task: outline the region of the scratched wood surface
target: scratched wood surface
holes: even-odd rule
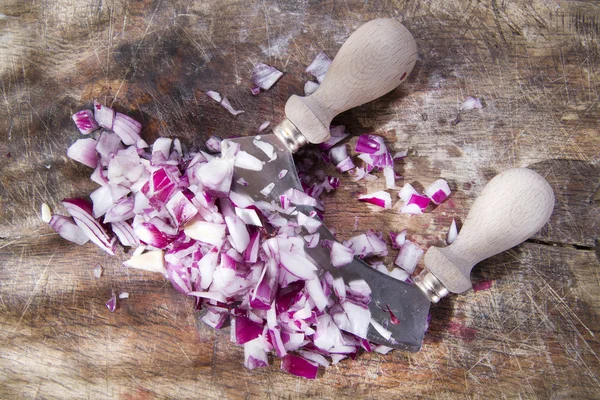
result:
[[[376,398],[599,398],[600,267],[595,249],[599,225],[599,165],[600,8],[597,2],[504,1],[299,1],[85,1],[63,0],[31,2],[4,0],[0,5],[0,398],[243,399]],[[405,180],[420,188],[443,176],[455,190],[451,199],[423,216],[409,217],[356,202],[356,194],[383,187],[381,180],[366,185],[345,180],[342,188],[326,198],[326,221],[343,239],[370,228],[386,232],[407,227],[410,239],[425,247],[442,244],[451,218],[464,219],[475,197],[492,176],[510,166],[529,166],[545,176],[556,191],[557,207],[549,224],[534,239],[482,263],[472,274],[478,290],[446,299],[432,309],[432,324],[420,353],[363,354],[321,372],[317,381],[307,381],[280,372],[276,359],[269,368],[252,371],[243,369],[243,349],[230,344],[228,331],[214,331],[199,323],[190,303],[160,277],[125,269],[120,263],[129,256],[121,250],[112,258],[90,244],[80,247],[62,240],[38,219],[40,203],[47,202],[58,211],[61,198],[88,194],[93,188],[88,169],[65,158],[66,148],[80,136],[70,121],[70,114],[98,99],[144,122],[143,136],[150,142],[160,135],[181,138],[188,147],[201,146],[207,137],[252,134],[264,120],[281,120],[286,98],[301,91],[306,78],[304,68],[321,49],[333,55],[347,36],[364,21],[381,16],[398,18],[415,34],[420,57],[409,80],[390,95],[338,117],[354,135],[371,131],[383,135],[393,149],[409,149],[409,157],[398,167]],[[250,94],[250,71],[256,62],[267,62],[286,72],[276,87],[255,97]],[[227,94],[235,107],[247,111],[234,118],[202,94],[210,89]],[[482,98],[485,108],[457,115],[459,104],[469,95]],[[132,294],[112,315],[104,305],[113,290]],[[96,280],[91,271],[99,263],[105,274]],[[393,252],[384,261],[392,264]]]

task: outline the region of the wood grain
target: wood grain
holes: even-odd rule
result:
[[[24,2],[9,0],[0,3],[0,382],[1,398],[206,398],[210,399],[479,398],[598,398],[600,394],[599,328],[600,305],[599,264],[594,251],[600,220],[598,200],[600,139],[598,133],[600,56],[597,5],[585,2],[501,1],[325,1],[319,2],[142,0]],[[409,238],[424,248],[443,245],[452,218],[462,221],[485,183],[504,168],[529,166],[547,179],[556,193],[557,206],[548,226],[527,243],[483,262],[474,269],[472,279],[480,290],[448,298],[433,307],[431,327],[420,353],[363,354],[321,372],[318,380],[309,382],[282,373],[276,361],[267,369],[249,372],[242,367],[243,351],[229,342],[228,331],[214,331],[199,324],[188,300],[174,292],[162,278],[122,268],[125,252],[110,258],[90,244],[81,247],[64,242],[39,220],[39,205],[45,201],[60,213],[60,199],[89,193],[96,186],[88,180],[90,170],[67,159],[65,149],[79,136],[69,116],[96,98],[144,122],[143,137],[150,142],[160,135],[181,138],[187,147],[200,147],[210,135],[227,136],[254,133],[263,120],[280,121],[289,95],[302,93],[306,67],[321,49],[333,56],[350,33],[364,22],[377,17],[397,17],[415,36],[420,54],[413,71],[401,87],[382,98],[341,115],[333,122],[345,124],[353,135],[370,132],[383,135],[394,150],[409,149],[409,156],[396,168],[406,181],[421,189],[442,176],[454,189],[450,200],[420,216],[411,217],[356,202],[356,195],[384,188],[382,179],[367,184],[344,179],[341,189],[326,197],[326,222],[344,239],[370,228],[385,232],[408,228]],[[286,72],[271,90],[252,97],[250,71],[257,62],[266,62]],[[227,95],[234,107],[247,111],[234,118],[202,92],[213,89]],[[104,306],[112,290],[132,293],[112,315]],[[458,113],[462,101],[469,95],[482,98],[484,109]],[[100,279],[93,278],[92,270],[99,262],[106,271]],[[391,265],[395,255],[392,251],[383,261]]]

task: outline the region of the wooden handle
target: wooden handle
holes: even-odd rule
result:
[[[398,21],[391,19],[376,19],[362,25],[350,36],[340,49],[333,61],[320,87],[308,97],[291,96],[285,107],[286,116],[300,131],[310,143],[317,144],[326,141],[330,136],[329,128],[332,119],[340,113],[378,98],[396,88],[408,75],[414,66],[417,54],[416,44],[410,32]]]
[[[431,247],[427,252],[424,259],[425,265],[442,283],[450,292],[461,293],[471,288],[470,274],[473,266],[485,259],[518,245],[535,234],[547,223],[554,209],[554,193],[547,181],[534,171],[524,168],[517,168],[504,171],[492,179],[484,188],[481,194],[475,201],[467,217],[459,234],[453,244],[444,248]]]

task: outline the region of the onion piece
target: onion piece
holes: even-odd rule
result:
[[[354,257],[354,251],[338,242],[332,242],[332,246],[330,252],[330,257],[331,263],[334,267],[338,268],[351,263]]]
[[[93,274],[96,279],[98,279],[102,276],[103,272],[103,270],[102,266],[98,264],[98,265],[95,266],[93,270]]]
[[[277,156],[276,152],[273,146],[269,143],[263,141],[258,138],[260,137],[256,137],[253,141],[253,144],[260,149],[268,156],[271,161],[276,160]]]
[[[450,189],[447,182],[443,179],[438,179],[428,187],[425,189],[424,194],[427,196],[437,205],[444,201],[451,193]]]
[[[482,109],[482,105],[479,99],[468,96],[465,100],[461,105],[460,107],[460,111],[465,111],[473,109]]]
[[[271,123],[271,121],[264,121],[259,127],[257,131],[259,133],[263,131],[269,127]]]
[[[305,72],[311,74],[316,78],[319,83],[322,83],[330,66],[332,61],[327,55],[324,51],[321,51],[306,69]]]
[[[224,240],[226,227],[224,224],[213,223],[200,220],[194,220],[186,225],[184,229],[185,234],[191,238],[202,242],[216,246],[221,246]]]
[[[307,81],[306,83],[305,81],[304,90],[305,96],[308,96],[315,92],[318,88],[319,88],[320,84],[312,81]]]
[[[134,217],[134,197],[123,197],[110,206],[106,212],[104,216],[103,223],[119,222],[124,221],[130,219]],[[94,208],[96,205],[94,202]]]
[[[309,248],[313,248],[317,246],[319,242],[320,237],[320,233],[316,231],[316,233],[310,235],[306,235],[303,237],[306,242],[306,246]]]
[[[371,318],[370,323],[381,336],[387,340],[391,340],[392,332],[384,328],[383,326],[373,319],[372,320]]]
[[[390,238],[392,242],[392,247],[398,249],[404,244],[406,239],[407,231],[406,229],[403,230],[397,233],[395,232],[390,232]]]
[[[392,158],[394,159],[392,160],[396,160],[405,158],[408,154],[408,150],[405,150],[394,153],[394,154]]]
[[[408,183],[405,183],[405,184],[402,188],[398,193],[398,195],[402,201],[407,202],[409,201],[410,197],[414,194],[418,194],[418,192],[414,189],[412,185]]]
[[[129,145],[136,145],[141,139],[140,134],[142,126],[139,122],[128,116],[117,112],[114,117],[114,122],[112,128],[114,132],[121,140],[124,144]]]
[[[416,267],[424,252],[420,247],[408,240],[407,239],[402,246],[394,262],[398,266],[405,270],[407,273],[412,274]]]
[[[114,110],[101,104],[94,100],[94,119],[101,127],[112,130],[113,128],[113,123],[115,115]]]
[[[367,134],[363,134],[358,137],[355,149],[356,153],[365,153],[371,155],[380,155],[386,153],[386,148],[382,138],[378,136],[374,135]]]
[[[446,241],[449,246],[451,244],[455,241],[458,234],[458,231],[455,219],[453,219],[448,232]]]
[[[308,206],[317,207],[317,203],[316,199],[294,188],[290,188],[283,193],[284,196],[286,196],[291,204]]]
[[[49,222],[50,227],[56,231],[60,236],[67,240],[77,244],[82,245],[88,242],[89,240],[87,236],[79,226],[70,218],[60,215],[54,214],[51,218]]]
[[[47,203],[42,203],[41,210],[41,217],[42,221],[49,224],[52,218],[52,212],[50,208]]]
[[[128,299],[129,297],[129,292],[122,292],[118,295],[118,299]]]
[[[112,291],[111,297],[106,303],[106,307],[108,308],[111,313],[115,311],[117,307],[117,300],[114,291]]]
[[[391,208],[391,198],[390,194],[384,191],[379,191],[374,193],[361,195],[357,198],[361,201],[376,205],[383,208],[387,209]]]
[[[99,128],[98,124],[94,118],[92,111],[85,109],[87,110],[82,110],[72,115],[72,118],[80,132],[85,135],[89,134],[93,132]]]
[[[111,223],[111,227],[113,232],[117,237],[119,241],[123,246],[130,247],[139,246],[140,244],[139,240],[135,235],[135,233],[131,225],[125,221]]]
[[[299,225],[305,228],[306,230],[309,234],[313,234],[322,226],[322,222],[320,220],[312,218],[301,212],[298,212],[297,218],[298,224]]]
[[[236,154],[234,166],[240,168],[255,171],[262,171],[264,163],[257,158],[250,154],[244,151],[240,151]]]
[[[407,273],[404,269],[398,268],[394,268],[389,274],[389,276],[394,278],[405,282],[409,280],[410,276],[408,272]]]
[[[164,254],[162,250],[152,250],[139,255],[135,255],[128,260],[122,264],[128,267],[140,269],[152,272],[160,273],[166,276],[167,272],[165,266],[164,258]]]
[[[307,360],[303,358],[290,354],[288,354],[282,358],[281,365],[282,370],[294,375],[308,379],[316,379],[318,371],[318,364]]]
[[[320,144],[319,145],[319,149],[323,151],[328,150],[344,139],[350,135],[344,131],[346,126],[340,125],[338,126],[332,126],[330,129],[330,138],[326,141]]]
[[[85,138],[83,139],[79,139],[68,148],[67,152],[67,156],[72,159],[83,164],[92,168],[96,168],[98,163],[98,159],[96,151],[96,147],[97,141],[91,138]]]
[[[219,153],[221,150],[221,145],[222,139],[216,136],[212,136],[206,141],[205,145],[209,152],[214,153]]]
[[[283,72],[280,71],[273,67],[263,63],[259,63],[252,69],[252,79],[255,85],[259,86],[261,89],[266,90],[270,89],[283,75]]]
[[[273,189],[276,183],[272,182],[270,183],[262,189],[261,188],[260,192],[263,196],[268,197],[268,196]]]
[[[116,247],[116,239],[110,236],[104,228],[92,215],[92,206],[87,200],[81,199],[66,199],[61,202],[72,217],[77,225],[89,239],[99,247],[111,255],[113,255]]]
[[[264,349],[265,347],[263,338],[257,337],[256,339],[249,341],[244,344],[244,366],[250,370],[254,369],[268,366],[268,358],[267,353]]]
[[[240,110],[235,110],[232,106],[227,97],[221,96],[218,92],[214,91],[208,91],[204,93],[212,99],[218,102],[224,108],[228,111],[233,115],[235,116],[239,114],[243,113],[246,111]]]

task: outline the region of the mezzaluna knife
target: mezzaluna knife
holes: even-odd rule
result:
[[[427,268],[410,284],[390,277],[376,270],[357,257],[349,264],[337,269],[332,266],[328,249],[320,245],[312,248],[305,247],[305,251],[322,271],[328,271],[335,277],[341,276],[346,283],[362,279],[366,281],[372,290],[369,308],[372,318],[392,334],[387,340],[370,324],[366,337],[371,341],[398,349],[417,351],[421,348],[431,302],[436,302],[450,292],[461,293],[471,288],[470,271],[480,261],[515,246],[533,235],[547,222],[553,210],[554,196],[549,184],[536,173],[527,169],[512,169],[502,173],[490,181],[474,204],[455,242],[446,248],[431,247],[423,259]],[[314,93],[306,97],[292,96],[285,105],[286,118],[274,128],[272,134],[260,135],[260,141],[272,145],[275,156],[269,158],[264,151],[256,147],[254,136],[226,139],[240,144],[240,149],[263,161],[265,165],[260,172],[235,167],[232,190],[251,197],[255,201],[279,201],[279,196],[291,188],[303,191],[294,163],[292,154],[305,145],[322,143],[328,139],[330,122],[337,114],[375,99],[394,89],[407,77],[416,62],[417,50],[413,37],[403,25],[392,19],[375,19],[361,26],[345,42],[334,59],[323,82]],[[322,224],[318,231],[321,240],[336,240],[329,230]],[[308,206],[298,206],[297,210],[309,215],[313,208]],[[273,186],[269,193],[260,192],[269,185]],[[248,185],[236,183],[242,177]],[[278,177],[281,170],[289,171],[282,177]],[[282,215],[288,219],[296,216]]]

